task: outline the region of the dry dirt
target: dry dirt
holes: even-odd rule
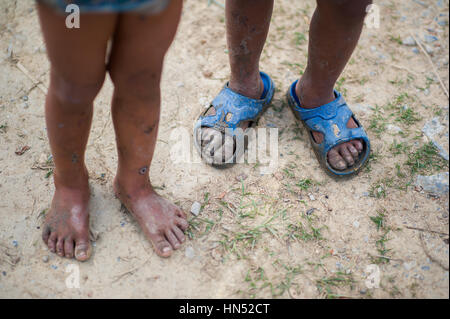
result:
[[[95,116],[87,152],[87,161],[92,179],[91,228],[96,240],[92,259],[84,263],[63,259],[49,253],[41,238],[42,215],[49,206],[53,190],[50,155],[44,120],[44,88],[48,83],[49,67],[33,0],[0,0],[0,297],[27,298],[139,298],[234,298],[238,297],[289,298],[449,298],[448,245],[448,195],[434,196],[414,186],[415,175],[448,171],[448,163],[433,154],[416,173],[405,163],[414,156],[417,161],[424,161],[420,148],[429,142],[421,130],[425,123],[437,116],[444,127],[440,143],[448,150],[448,99],[433,70],[433,64],[448,90],[448,0],[396,1],[381,0],[376,2],[380,9],[380,29],[366,28],[339,85],[370,135],[373,151],[370,165],[354,179],[335,181],[321,170],[309,145],[307,136],[286,105],[283,93],[306,65],[308,27],[315,1],[276,0],[270,34],[262,56],[261,69],[270,73],[278,88],[273,105],[259,122],[260,127],[279,127],[279,164],[273,174],[261,175],[258,164],[241,164],[226,170],[218,170],[201,163],[173,163],[170,159],[171,134],[175,128],[185,128],[190,134],[197,115],[221,88],[229,75],[223,8],[204,0],[186,0],[182,21],[175,41],[167,56],[162,84],[163,103],[158,141],[150,174],[161,194],[177,203],[188,212],[194,200],[203,203],[203,208],[198,218],[191,217],[190,240],[168,260],[159,258],[113,194],[111,183],[115,173],[117,158],[109,105],[112,89],[109,79],[95,102]],[[411,33],[425,44],[424,35],[435,35],[438,40],[428,44],[432,63],[419,48],[400,43]],[[80,288],[67,288],[66,283],[71,263],[79,266]],[[376,274],[366,267],[373,264],[379,268],[380,286],[369,289],[365,282]],[[30,147],[21,156],[15,153],[25,146]]]

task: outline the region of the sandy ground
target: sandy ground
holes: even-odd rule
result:
[[[95,243],[93,258],[84,263],[63,259],[49,253],[41,238],[40,224],[53,194],[50,154],[44,120],[44,87],[48,84],[49,66],[32,0],[0,0],[0,297],[29,298],[99,298],[103,297],[196,298],[326,298],[449,298],[448,245],[448,193],[437,197],[414,186],[415,176],[448,171],[448,163],[435,154],[426,157],[422,147],[430,142],[422,132],[423,125],[435,117],[443,128],[436,138],[448,153],[448,99],[433,69],[433,65],[448,89],[448,0],[396,1],[380,0],[380,29],[367,28],[338,86],[370,135],[373,151],[370,164],[358,177],[336,182],[321,170],[311,150],[307,136],[286,105],[283,93],[306,65],[308,27],[315,1],[277,0],[269,37],[262,57],[261,68],[271,74],[278,88],[273,104],[260,121],[259,127],[279,127],[279,161],[274,173],[261,175],[258,164],[241,164],[226,170],[217,170],[202,163],[174,163],[170,161],[171,134],[175,128],[184,128],[191,134],[193,122],[203,107],[217,94],[229,74],[225,37],[224,10],[203,0],[186,0],[182,21],[175,41],[167,57],[162,84],[163,102],[158,142],[151,170],[151,179],[163,195],[177,203],[188,212],[195,200],[204,206],[198,218],[191,217],[190,240],[168,260],[159,258],[113,194],[111,183],[115,173],[117,157],[109,106],[112,87],[109,78],[96,101],[95,116],[87,152],[87,161],[92,179],[91,226]],[[431,62],[418,46],[407,46],[401,41],[412,33],[427,48]],[[66,280],[74,271],[78,265],[80,288],[68,288]],[[412,170],[408,160],[424,164],[417,170]],[[15,154],[25,146],[30,147],[21,155]]]

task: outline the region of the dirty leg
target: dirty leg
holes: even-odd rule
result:
[[[263,93],[264,87],[260,76],[259,65],[260,56],[262,51],[268,34],[273,7],[273,0],[226,0],[226,17],[227,39],[231,72],[229,87],[234,91],[250,98],[259,99]],[[222,151],[223,155],[234,153],[234,139],[219,138],[213,139],[217,134],[214,128],[205,128],[200,129],[201,133],[194,138],[201,139],[199,144],[203,144],[202,147],[206,147],[206,144],[213,143],[207,147],[209,148]],[[250,122],[242,122],[239,126],[244,130],[248,128]],[[212,106],[208,111],[206,115],[215,115],[215,110]]]
[[[92,117],[93,100],[102,86],[105,74],[105,67],[104,63],[107,41],[112,33],[116,19],[115,15],[81,15],[81,29],[66,29],[65,24],[65,16],[56,13],[46,5],[38,4],[38,12],[51,66],[50,75],[50,84],[46,99],[45,112],[48,136],[55,166],[54,171],[55,192],[49,211],[46,213],[42,237],[51,252],[69,258],[75,258],[81,261],[87,260],[90,256],[88,201],[90,196],[88,182],[88,173],[83,160]]]
[[[308,63],[305,72],[297,84],[296,91],[303,108],[314,108],[329,103],[335,99],[333,91],[336,81],[342,72],[355,48],[361,34],[367,7],[373,1],[369,0],[318,0],[316,10],[312,18],[309,35]],[[360,140],[354,140],[335,147],[328,152],[328,161],[333,168],[341,170],[353,166],[364,146]],[[317,144],[323,142],[323,135],[317,131],[312,133]],[[356,128],[358,124],[351,118],[346,126],[350,128]]]
[[[182,0],[172,0],[168,8],[160,14],[147,16],[135,14],[122,14],[119,19],[118,26],[114,39],[109,68],[111,77],[115,87],[112,105],[112,111],[117,143],[119,163],[114,185],[116,195],[138,222],[149,240],[153,245],[156,253],[163,257],[169,257],[174,249],[178,249],[185,240],[184,232],[188,226],[185,213],[176,206],[160,196],[154,191],[149,178],[150,165],[155,147],[160,113],[160,81],[163,64],[164,56],[172,41],[176,31],[182,7]]]

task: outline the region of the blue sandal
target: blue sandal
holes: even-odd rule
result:
[[[243,150],[236,150],[235,145],[232,156],[227,159],[223,159],[221,155],[219,160],[212,154],[208,154],[207,146],[202,146],[202,138],[201,133],[203,128],[207,127],[212,128],[220,132],[222,137],[226,137],[239,138],[243,131],[238,129],[241,122],[250,121],[249,127],[255,126],[258,120],[270,104],[274,94],[275,86],[271,78],[265,72],[260,72],[261,77],[264,85],[264,90],[261,99],[251,99],[235,92],[229,88],[227,83],[212,102],[209,108],[202,112],[197,121],[194,127],[194,144],[201,157],[208,163],[214,166],[220,166],[235,163],[239,157],[243,154]],[[215,115],[207,115],[210,107],[214,107],[215,111]]]
[[[329,103],[313,109],[305,109],[300,106],[300,102],[296,94],[295,89],[298,80],[292,84],[287,93],[287,99],[290,107],[295,115],[305,126],[308,130],[311,144],[318,160],[328,173],[339,176],[343,176],[358,173],[368,160],[370,152],[370,142],[366,133],[358,120],[348,106],[341,94],[335,90],[336,99]],[[357,139],[362,140],[363,149],[354,165],[344,170],[339,170],[335,169],[329,165],[327,158],[328,151],[339,144]],[[314,139],[312,133],[314,130],[323,134],[324,138],[323,142],[319,145]],[[348,128],[347,123],[352,116],[358,127],[356,128]]]

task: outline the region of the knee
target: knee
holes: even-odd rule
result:
[[[370,0],[317,0],[318,8],[320,10],[325,10],[331,14],[342,20],[342,22],[349,23],[359,23],[364,20],[366,13],[367,7],[374,1]]]
[[[136,99],[140,101],[147,102],[160,98],[160,81],[162,68],[147,68],[149,69],[144,69],[134,72],[125,72],[112,69],[110,71],[110,75],[115,88],[116,93],[120,96],[132,99]]]
[[[52,92],[63,105],[80,107],[87,106],[85,107],[91,106],[102,86],[104,81],[104,75],[94,79],[80,80],[74,79],[59,75],[53,74],[51,76],[51,88]]]

